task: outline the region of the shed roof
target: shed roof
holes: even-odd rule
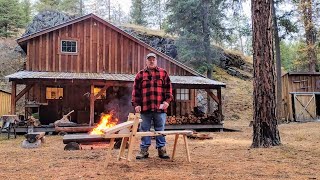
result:
[[[24,71],[20,71],[10,75],[4,77],[10,80],[21,80],[32,79],[55,80],[97,80],[118,81],[133,82],[136,75],[132,74],[118,74],[96,73],[79,73],[57,72],[44,72]],[[224,83],[207,78],[198,76],[170,76],[171,81],[173,84],[196,85],[209,85],[220,86],[225,87],[225,83]]]
[[[0,89],[0,93],[1,92],[8,94],[12,94],[8,92]]]
[[[303,75],[310,76],[308,75],[313,76],[319,76],[320,74],[320,72],[288,72],[284,74],[283,75],[283,76],[288,74],[289,75]]]

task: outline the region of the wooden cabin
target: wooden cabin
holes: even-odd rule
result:
[[[285,120],[290,121],[313,121],[318,119],[320,115],[320,73],[316,72],[312,73],[306,72],[290,72],[282,75],[282,116]]]
[[[9,114],[10,114],[11,102],[11,93],[1,90],[0,91],[0,118],[2,115]]]
[[[116,108],[121,122],[125,121],[129,112],[134,112],[131,103],[131,93],[135,74],[145,67],[145,55],[151,52],[157,53],[158,66],[166,69],[170,76],[173,85],[175,99],[171,104],[167,115],[177,117],[190,115],[196,105],[196,89],[205,89],[218,105],[219,118],[216,124],[198,124],[198,127],[208,128],[217,127],[222,128],[222,112],[221,89],[225,84],[205,77],[192,69],[153,48],[147,44],[93,14],[89,14],[59,25],[19,38],[17,42],[27,54],[26,69],[22,71],[6,76],[12,83],[11,112],[15,113],[16,101],[26,93],[26,108],[33,107],[38,108],[41,124],[49,124],[59,119],[65,114],[72,110],[71,121],[81,124],[87,124],[91,125],[99,120],[99,114],[110,108]],[[16,89],[17,84],[25,84],[25,89],[18,93]]]

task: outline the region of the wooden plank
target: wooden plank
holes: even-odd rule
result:
[[[15,97],[15,101],[17,101],[27,92],[33,87],[33,83],[32,85],[28,85]]]
[[[37,70],[38,69],[40,71],[42,71],[42,55],[43,51],[42,53],[43,49],[42,51],[43,47],[43,45],[42,34],[39,38],[39,47],[38,51],[39,55],[38,64],[39,62]]]
[[[113,50],[112,52],[112,47],[111,36],[112,38],[111,33],[111,29],[108,29],[108,69],[109,71],[107,72],[111,73],[112,71],[112,56]]]
[[[16,99],[15,101],[16,93],[16,85],[17,85],[15,81],[12,81],[11,94],[11,113],[13,116],[16,112]]]
[[[96,66],[96,72],[100,72],[100,55],[101,57],[100,52],[100,36],[101,38],[100,29],[100,23],[97,23],[96,26],[96,30],[97,28],[96,33],[97,46],[96,51],[97,51]]]
[[[135,71],[139,71],[140,69],[141,56],[140,45],[137,45],[138,51],[138,56],[136,62],[137,60],[137,70]]]
[[[113,50],[114,54],[114,65],[115,69],[114,71],[117,75],[118,71],[118,33],[115,31],[113,31],[113,38],[114,42],[113,40],[114,48],[114,52]]]
[[[83,23],[84,29],[84,39],[85,39],[83,43],[83,52],[84,54],[82,62],[83,60],[83,72],[87,72],[86,69],[87,65],[86,61],[87,63],[87,46],[86,42],[89,40],[87,36],[87,23],[85,22]]]
[[[136,51],[137,52],[135,48],[136,48],[136,43],[133,42],[132,45],[132,63],[131,72],[132,74],[136,74],[137,73],[135,69],[135,62],[137,62],[136,53],[137,55]]]
[[[131,135],[129,139],[129,143],[128,152],[127,161],[131,161],[132,157],[133,146],[135,145],[136,138],[136,134],[138,129],[139,123],[139,122],[143,121],[141,119],[137,120],[139,119],[136,119],[132,122],[134,122],[133,127],[132,125]],[[128,121],[131,122],[133,121]]]
[[[221,88],[220,86],[217,90],[217,97],[219,101],[218,106],[219,117],[220,116],[219,118],[220,122],[223,121],[222,106],[222,97],[221,92]]]
[[[128,137],[124,137],[122,138],[121,147],[120,145],[119,153],[117,159],[118,161],[123,157],[127,143],[129,138]]]
[[[90,92],[90,121],[89,125],[92,126],[94,122],[94,85],[91,85],[90,88],[91,89]]]
[[[174,158],[176,150],[177,143],[179,136],[179,134],[176,134],[175,137],[173,148],[171,159],[172,160],[174,160]]]
[[[90,42],[89,48],[90,46],[90,52],[89,50],[90,56],[89,67],[89,71],[87,72],[94,72],[93,69],[93,21],[91,17],[90,19],[90,40],[89,44]]]
[[[56,38],[57,40],[56,33],[57,32],[53,32],[52,35],[53,35],[52,44],[53,42],[52,47],[53,45],[52,54],[52,71],[57,71],[56,68],[56,61],[57,47],[57,43]]]
[[[186,135],[183,135],[184,142],[186,150],[187,158],[188,162],[191,163],[190,151],[188,145],[188,141]]]
[[[94,101],[98,99],[106,90],[109,86],[110,88],[110,86],[106,84],[102,89],[99,89],[101,90],[97,93],[98,94],[94,96]]]
[[[122,34],[118,34],[120,35],[120,73],[123,73],[124,71],[124,65],[125,67],[124,62],[124,49],[123,45],[124,47],[123,40],[123,35]]]
[[[60,50],[61,46],[60,48],[61,44],[61,37],[62,33],[60,28],[59,30],[58,43],[57,42],[58,46],[57,45],[58,49],[57,48],[58,55],[58,71],[61,72],[62,70],[61,63],[62,65],[61,49]]]
[[[106,46],[107,48],[106,41],[106,27],[103,27],[103,31],[102,36],[103,40],[103,44],[102,51],[103,49],[102,55],[103,53],[102,64],[102,72],[106,72]]]
[[[48,71],[49,71],[49,53],[50,55],[49,48],[49,42],[50,36],[49,38],[49,33],[47,33],[46,36],[46,52],[45,56],[46,54],[45,61],[45,70]]]
[[[123,129],[125,129],[134,125],[135,121],[126,121],[128,122],[124,122],[116,125],[110,128],[102,130],[104,133],[103,137],[108,138],[109,136],[110,135],[115,133]],[[142,120],[138,120],[138,124],[140,122],[142,122]]]
[[[213,91],[212,93],[210,89],[205,89],[205,90],[210,97],[217,103],[220,104],[220,101],[218,97],[213,94]],[[220,89],[220,94],[221,92],[221,87]]]
[[[30,70],[30,58],[31,52],[30,54],[31,50],[30,52],[30,46],[32,41],[30,40],[27,44],[27,49],[26,64],[26,70]]]
[[[79,31],[83,29],[82,24],[83,24],[82,22],[77,24],[77,37],[79,40],[77,43],[78,57],[77,55],[76,64],[76,72],[79,73],[80,71],[81,63],[83,60],[83,47],[82,49],[83,43],[83,39],[85,38],[82,34],[81,36],[81,31]]]

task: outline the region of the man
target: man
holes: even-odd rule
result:
[[[135,78],[132,95],[132,103],[137,113],[141,113],[142,122],[140,126],[140,131],[144,132],[146,131],[150,131],[152,120],[154,123],[154,127],[155,131],[163,131],[165,126],[166,118],[166,112],[170,102],[172,99],[172,87],[170,79],[168,73],[164,69],[157,67],[157,56],[153,53],[149,53],[146,57],[146,67],[137,74]],[[140,151],[136,157],[136,159],[141,159],[148,158],[149,154],[148,149],[151,144],[151,137],[141,137]],[[167,155],[165,147],[166,141],[164,136],[156,136],[156,147],[158,150],[158,154],[160,158],[167,159],[170,157]]]

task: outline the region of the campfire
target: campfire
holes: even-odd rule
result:
[[[115,114],[113,113],[107,114],[103,114],[103,112],[100,118],[100,121],[96,127],[88,134],[93,135],[98,135],[103,134],[102,130],[105,129],[111,128],[112,127],[116,125],[118,121],[118,119],[113,116]]]

